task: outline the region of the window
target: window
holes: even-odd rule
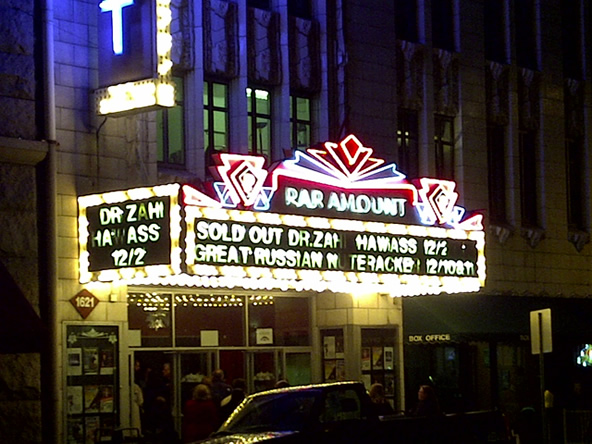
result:
[[[485,55],[487,60],[493,61],[504,64],[508,62],[507,58],[506,29],[506,22],[505,18],[506,12],[506,2],[499,0],[486,0],[484,10],[485,49]]]
[[[269,10],[270,8],[270,0],[247,0],[247,6],[250,7],[254,7],[260,9]]]
[[[454,180],[454,137],[453,118],[436,114],[435,121],[435,132],[434,136],[435,148],[436,172],[437,177],[441,179]]]
[[[311,5],[310,0],[288,0],[288,13],[293,16],[307,19],[311,19],[312,17]]]
[[[489,124],[487,130],[488,168],[488,182],[490,219],[492,223],[502,224],[506,222],[506,208],[505,191],[506,187],[505,172],[505,127],[501,125],[495,125]]]
[[[562,0],[561,4],[562,22],[562,47],[564,76],[567,78],[581,80],[583,76],[582,69],[581,21],[581,5],[579,0]]]
[[[455,51],[454,38],[454,16],[452,0],[432,0],[432,43],[434,47],[450,51]]]
[[[210,334],[215,331],[214,337],[219,346],[245,346],[244,323],[244,313],[245,297],[232,295],[217,296],[205,294],[174,294],[175,336],[175,346],[186,346],[190,347],[212,345],[207,343]]]
[[[403,173],[409,178],[415,178],[419,177],[419,163],[418,140],[418,115],[417,111],[406,109],[399,109],[398,114],[398,128],[397,132],[398,152],[398,162],[397,169]]]
[[[570,229],[585,230],[585,210],[584,205],[586,197],[584,190],[585,181],[584,180],[584,168],[583,141],[579,138],[568,138],[566,141],[566,160],[567,170],[566,175],[567,181],[568,215],[568,225]]]
[[[310,329],[309,302],[308,298],[284,297],[274,297],[267,295],[252,295],[248,300],[249,336],[249,346],[256,346],[272,345],[279,346],[310,346]],[[271,334],[271,338],[266,338],[267,334]]]
[[[167,166],[181,167],[185,165],[184,121],[184,84],[182,78],[175,77],[174,79],[176,86],[176,105],[171,108],[167,108],[157,111],[156,119],[157,121],[157,161]]]
[[[514,7],[515,29],[515,35],[516,57],[518,66],[534,70],[538,70],[536,36],[536,23],[535,6],[533,0],[514,0]]]
[[[268,160],[271,160],[271,94],[268,90],[247,88],[248,109],[249,153],[263,155],[267,156]]]
[[[412,42],[418,42],[417,9],[417,5],[416,0],[395,0],[395,26],[396,38],[400,40],[404,40]]]
[[[534,130],[520,130],[519,137],[520,167],[521,205],[522,227],[538,227],[537,197],[536,174],[536,136]]]
[[[228,87],[226,84],[213,82],[205,82],[204,87],[203,107],[204,117],[204,141],[206,166],[212,166],[212,157],[215,153],[228,151],[228,143],[229,133],[228,118],[229,114],[228,103]]]
[[[310,147],[311,141],[311,129],[312,125],[311,118],[311,101],[309,98],[293,95],[295,96],[291,96],[290,106],[291,138],[291,145],[293,149],[302,148],[306,148]]]

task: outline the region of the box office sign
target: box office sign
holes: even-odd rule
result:
[[[429,178],[409,180],[391,164],[375,156],[352,134],[339,143],[327,142],[323,146],[295,152],[294,156],[266,169],[264,157],[226,153],[218,155],[213,180],[194,186],[175,184],[178,200],[168,193],[138,199],[141,192],[134,190],[81,197],[81,247],[81,282],[99,278],[92,273],[102,272],[101,279],[114,270],[119,277],[141,284],[143,276],[154,279],[147,267],[161,265],[156,270],[166,283],[201,287],[290,288],[298,290],[380,291],[406,295],[447,292],[477,291],[485,282],[484,234],[481,214],[467,212],[458,205],[454,182]],[[170,238],[164,239],[166,223],[170,223]]]

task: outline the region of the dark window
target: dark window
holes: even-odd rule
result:
[[[168,347],[172,346],[171,300],[172,294],[154,293],[129,293],[127,297],[128,307],[128,316],[129,328],[140,332],[141,338],[141,345],[144,347]]]
[[[395,26],[396,38],[400,40],[404,40],[412,42],[418,42],[417,9],[417,5],[416,0],[395,0]]]
[[[270,0],[247,0],[247,6],[250,7],[254,7],[260,9],[269,10],[270,8]]]
[[[398,162],[397,169],[403,173],[409,178],[417,178],[419,174],[418,130],[418,115],[417,111],[406,109],[399,109],[398,114],[398,127],[397,131],[398,153]]]
[[[505,162],[505,127],[501,125],[488,125],[487,132],[488,166],[488,182],[489,200],[490,218],[491,222],[501,224],[506,222],[506,202],[505,197],[506,185]]]
[[[251,295],[248,300],[249,336],[249,346],[271,345],[278,346],[310,346],[310,317],[309,302],[308,298],[284,297],[274,297],[266,295]],[[272,335],[271,342],[265,341],[263,337],[269,328]]]
[[[248,109],[249,153],[263,155],[267,156],[268,160],[271,160],[271,94],[268,90],[247,88]]]
[[[515,36],[515,43],[517,64],[521,67],[536,70],[538,69],[537,56],[536,33],[536,23],[535,6],[533,0],[514,0]]]
[[[567,187],[568,209],[568,222],[569,228],[582,230],[586,229],[584,204],[586,197],[584,190],[585,183],[584,176],[584,168],[583,141],[579,138],[566,140]]]
[[[179,167],[185,165],[184,112],[184,86],[182,78],[175,77],[174,79],[176,86],[176,103],[174,107],[164,109],[157,111],[157,159],[159,163],[168,166]]]
[[[201,342],[205,339],[206,332],[218,331],[219,346],[245,346],[244,332],[245,310],[245,298],[241,296],[221,296],[206,294],[175,294],[174,299],[175,321],[175,345],[180,346],[203,346],[210,345]]]
[[[527,227],[534,227],[538,226],[537,196],[536,175],[536,136],[534,130],[520,130],[519,137],[520,165],[521,206],[522,226]]]
[[[487,60],[495,61],[501,63],[507,63],[506,27],[505,12],[505,2],[501,0],[485,0],[484,15],[485,43],[485,52]]]
[[[206,166],[212,166],[212,155],[218,152],[228,152],[228,147],[229,130],[228,121],[229,110],[228,105],[228,87],[226,84],[213,82],[204,82],[203,108],[204,116],[204,139]]]
[[[564,76],[573,79],[582,79],[582,58],[581,35],[581,14],[580,16],[581,6],[580,1],[576,0],[562,0],[561,4],[562,22],[562,49]]]
[[[434,47],[450,51],[455,51],[454,38],[454,16],[452,0],[432,0],[432,43]]]
[[[454,135],[453,118],[436,114],[435,119],[434,139],[435,145],[436,173],[437,177],[441,179],[454,180],[454,170],[455,166],[454,159]]]
[[[294,95],[291,96],[290,109],[291,137],[291,144],[292,148],[306,148],[310,147],[311,141],[311,131],[312,127],[311,114],[311,102],[310,98]]]
[[[312,17],[311,5],[310,0],[288,0],[288,13],[293,16],[307,19],[311,19]]]

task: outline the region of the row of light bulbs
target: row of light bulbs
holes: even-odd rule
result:
[[[174,296],[174,306],[192,307],[242,307],[245,303],[245,299],[243,296],[227,295],[222,296],[220,295],[178,294]],[[130,293],[128,296],[128,304],[143,308],[144,311],[165,310],[170,310],[171,305],[169,296],[158,293]],[[248,297],[250,305],[257,306],[274,305],[274,297],[267,295],[252,295]]]

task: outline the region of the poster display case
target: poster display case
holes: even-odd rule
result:
[[[370,389],[371,385],[375,383],[383,384],[387,398],[393,405],[396,393],[395,374],[395,346],[396,330],[387,328],[363,328],[361,331],[361,342],[362,346],[361,355],[361,361],[362,379],[367,389]]]
[[[343,329],[329,329],[321,331],[321,335],[323,354],[323,381],[326,382],[342,381],[346,379],[345,368],[344,339]]]
[[[65,328],[66,347],[64,369],[66,380],[65,407],[67,444],[92,444],[103,441],[110,442],[114,429],[119,426],[119,329],[116,325],[67,324]]]

